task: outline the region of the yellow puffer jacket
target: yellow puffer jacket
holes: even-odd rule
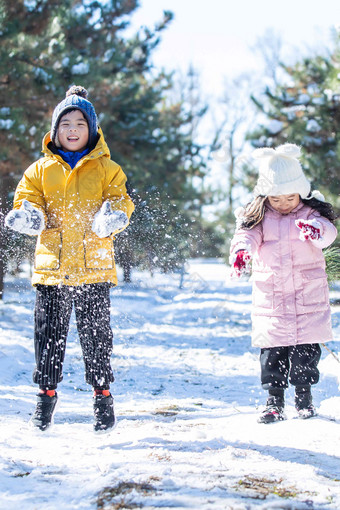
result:
[[[31,284],[57,285],[61,284],[73,286],[102,282],[117,283],[113,243],[115,232],[109,237],[100,239],[91,229],[95,213],[99,210],[105,200],[110,200],[113,210],[120,210],[125,212],[130,219],[134,206],[126,190],[126,177],[120,166],[110,159],[110,152],[100,129],[100,138],[95,148],[87,155],[82,158],[73,169],[58,155],[54,154],[48,147],[51,140],[49,132],[44,138],[43,144],[44,157],[32,164],[25,172],[17,187],[14,200],[14,208],[19,209],[24,198],[45,214],[45,229],[38,238],[36,246],[34,272]]]

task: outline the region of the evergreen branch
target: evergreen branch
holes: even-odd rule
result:
[[[326,269],[327,277],[329,285],[340,279],[340,248],[335,246],[330,246],[332,247],[326,248],[323,252],[326,263]]]

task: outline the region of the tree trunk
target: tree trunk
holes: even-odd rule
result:
[[[126,283],[131,283],[131,278],[132,268],[130,264],[128,263],[124,263],[123,267],[124,281]]]
[[[0,300],[3,299],[4,285],[4,279],[6,270],[7,248],[7,243],[5,234],[4,219],[9,209],[8,201],[8,197],[9,193],[14,185],[13,177],[8,176],[0,176],[1,181],[0,182]]]
[[[3,297],[4,282],[5,266],[5,252],[4,231],[4,218],[5,214],[4,212],[5,200],[4,179],[2,179],[1,187],[0,202],[0,301]]]
[[[126,283],[131,283],[132,267],[132,253],[129,247],[128,242],[128,238],[126,237],[125,236],[124,240],[122,248],[123,248],[120,256],[121,261],[121,265],[123,269],[123,281]]]
[[[3,254],[4,250],[3,241],[3,236],[1,231],[0,233],[0,300],[3,299],[4,279],[4,259]],[[2,231],[2,227],[0,227],[1,229]]]

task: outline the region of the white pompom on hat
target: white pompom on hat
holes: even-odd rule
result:
[[[310,183],[305,176],[300,163],[298,160],[301,154],[300,148],[294,144],[287,143],[278,147],[275,149],[266,147],[257,149],[253,152],[252,156],[260,161],[258,182],[254,190],[254,195],[275,196],[293,194],[298,193],[304,200],[309,195],[311,188]]]

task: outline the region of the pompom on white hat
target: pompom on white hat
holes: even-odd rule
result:
[[[301,154],[300,148],[294,144],[286,143],[275,148],[260,148],[253,151],[252,156],[260,161],[259,171],[259,176],[257,184],[254,190],[254,195],[275,196],[293,194],[298,193],[302,199],[306,199],[310,193],[311,189],[310,183],[305,176],[300,163],[298,159]]]

